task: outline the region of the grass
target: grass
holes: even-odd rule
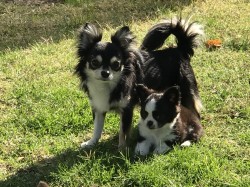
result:
[[[211,0],[203,1],[169,1],[165,3],[161,1],[106,1],[86,1],[75,4],[73,0],[69,0],[66,4],[59,3],[49,4],[0,3],[0,17],[1,21],[0,32],[0,170],[0,186],[35,186],[41,180],[45,180],[52,186],[208,186],[240,186],[245,187],[250,186],[250,130],[249,126],[250,116],[249,64],[250,8],[250,4],[245,1],[228,0],[222,1]],[[92,116],[87,98],[78,87],[79,81],[73,73],[77,61],[75,53],[75,40],[76,30],[87,21],[97,22],[104,30],[104,39],[109,40],[110,35],[121,25],[128,24],[134,32],[139,42],[150,27],[161,19],[179,15],[181,10],[183,15],[193,14],[193,20],[197,20],[205,26],[206,38],[211,39],[220,38],[223,43],[222,48],[215,50],[207,50],[204,46],[196,50],[192,63],[199,85],[201,96],[205,109],[202,114],[202,122],[206,133],[201,142],[185,149],[177,147],[169,153],[164,155],[153,155],[146,159],[133,159],[133,140],[130,149],[123,153],[119,152],[116,147],[118,142],[117,136],[119,119],[115,113],[107,115],[105,130],[100,143],[92,151],[85,151],[79,150],[80,143],[90,137],[93,127]],[[139,116],[137,108],[134,119],[134,132]]]

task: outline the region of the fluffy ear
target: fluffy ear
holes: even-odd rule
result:
[[[145,86],[143,84],[139,84],[137,85],[136,86],[136,92],[141,101],[145,101],[150,94],[152,93],[150,89],[149,89]]]
[[[176,105],[178,105],[180,102],[180,93],[179,88],[178,86],[174,86],[172,87],[171,87],[165,91],[163,97],[172,103]]]
[[[123,27],[117,31],[114,35],[111,36],[111,39],[112,43],[124,49],[126,49],[130,47],[134,42],[135,37],[133,35],[128,26],[125,26]]]
[[[102,33],[98,30],[96,26],[90,23],[86,23],[85,25],[81,27],[79,35],[78,51],[78,55],[79,57],[83,57],[87,55],[89,51],[97,42],[101,41],[102,37]]]

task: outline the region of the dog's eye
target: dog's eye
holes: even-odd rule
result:
[[[141,116],[144,120],[148,115],[148,112],[142,109],[141,112]]]
[[[94,59],[90,62],[90,66],[94,69],[96,69],[100,67],[101,66],[101,62],[96,59]]]
[[[110,66],[111,66],[111,67],[114,71],[118,71],[120,69],[121,65],[122,64],[118,61],[113,61],[115,62],[112,62]]]
[[[159,112],[155,111],[151,114],[153,114],[153,118],[156,120],[159,120],[160,119],[160,115]]]

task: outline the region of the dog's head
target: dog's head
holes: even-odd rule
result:
[[[140,84],[136,86],[137,92],[137,93],[141,101],[141,124],[147,126],[147,128],[151,129],[155,129],[160,128],[167,124],[175,124],[175,122],[180,112],[180,96],[179,87],[175,86],[168,89],[163,93],[159,93],[155,92]]]
[[[129,27],[125,26],[118,30],[115,34],[111,36],[111,42],[101,42],[102,34],[97,27],[92,24],[87,23],[81,28],[79,38],[78,51],[78,55],[80,59],[79,63],[76,68],[76,73],[80,75],[84,81],[87,77],[102,81],[109,81],[118,80],[121,76],[122,72],[125,73],[131,68],[131,64],[135,58],[134,49],[134,37],[129,29]]]

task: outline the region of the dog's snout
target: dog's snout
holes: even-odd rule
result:
[[[153,127],[153,121],[148,121],[147,123],[147,127],[150,129],[154,128]]]
[[[103,70],[101,73],[102,77],[104,78],[108,78],[110,74],[110,71],[108,70]]]

